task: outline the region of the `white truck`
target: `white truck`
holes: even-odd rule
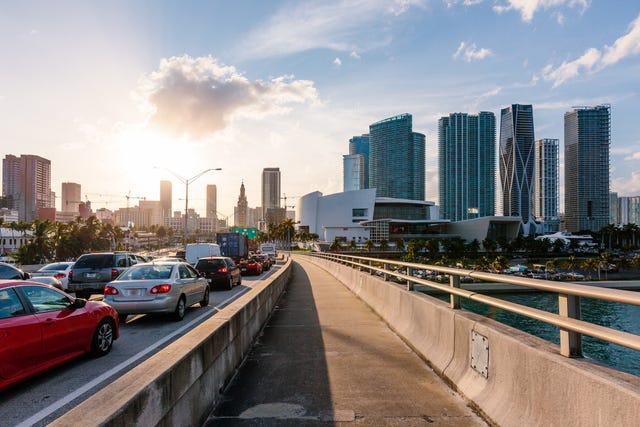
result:
[[[266,254],[274,258],[274,260],[277,256],[277,252],[275,243],[261,243],[259,247],[259,251],[264,254]]]
[[[191,244],[187,244],[185,250],[185,258],[187,262],[193,266],[197,263],[198,259],[206,257],[215,256],[221,256],[220,245],[213,243],[193,243]]]

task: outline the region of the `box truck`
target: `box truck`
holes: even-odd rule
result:
[[[232,258],[233,260],[237,262],[244,258],[248,258],[248,247],[249,249],[248,239],[245,235],[238,233],[217,233],[217,242],[220,248],[222,255]]]
[[[185,250],[185,258],[187,262],[193,266],[197,263],[198,259],[205,257],[216,256],[221,256],[221,251],[219,245],[214,243],[194,243],[190,244],[187,244]]]

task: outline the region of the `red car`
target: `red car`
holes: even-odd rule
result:
[[[241,274],[244,275],[252,274],[257,275],[261,274],[263,271],[262,265],[262,261],[253,257],[247,260],[241,260],[238,264]]]
[[[18,382],[86,353],[90,353],[95,356],[102,356],[109,352],[115,339],[119,336],[117,311],[101,301],[88,301],[73,297],[51,286],[27,281],[15,281],[1,280],[0,285],[0,392]]]

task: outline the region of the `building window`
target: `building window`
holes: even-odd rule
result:
[[[367,209],[365,208],[355,208],[353,209],[352,210],[352,216],[355,217],[367,217]]]

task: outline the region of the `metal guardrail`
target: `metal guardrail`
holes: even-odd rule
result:
[[[322,258],[367,271],[371,274],[380,273],[386,282],[391,276],[406,281],[408,290],[412,291],[414,284],[424,285],[450,294],[450,308],[460,310],[462,297],[508,311],[556,326],[560,328],[560,353],[566,357],[582,357],[582,335],[586,335],[629,348],[640,351],[640,336],[587,322],[580,319],[580,297],[584,297],[620,303],[640,306],[640,293],[631,291],[612,289],[569,283],[558,283],[540,279],[534,279],[472,270],[381,259],[331,253],[309,253],[308,255]],[[461,276],[486,281],[516,285],[558,294],[558,314],[506,301],[473,291],[460,288]],[[449,285],[439,283],[413,276],[414,270],[427,270],[449,275]],[[392,265],[396,270],[391,270]]]

